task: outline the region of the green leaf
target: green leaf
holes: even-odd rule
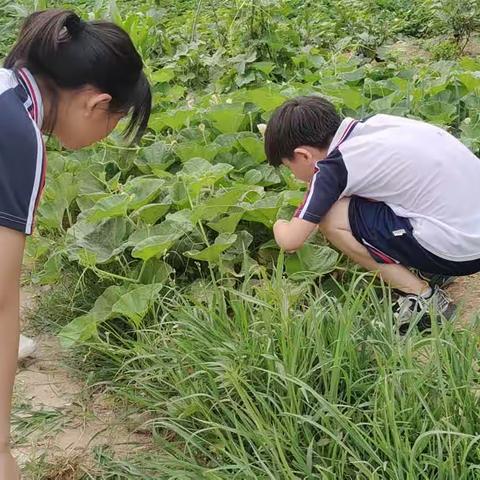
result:
[[[105,191],[105,186],[100,179],[100,178],[104,177],[104,166],[100,164],[94,164],[90,165],[86,165],[84,170],[83,170],[76,176],[76,180],[79,186],[79,194],[89,194],[103,192]]]
[[[362,94],[359,90],[352,88],[348,86],[338,86],[336,87],[328,87],[322,90],[322,92],[334,97],[338,98],[341,103],[350,109],[355,110],[361,107],[366,101]]]
[[[156,178],[137,177],[134,178],[124,185],[124,192],[130,196],[130,200],[128,206],[128,210],[135,210],[153,201],[159,194],[165,183],[164,180]]]
[[[97,334],[98,325],[112,317],[112,307],[128,290],[129,286],[112,286],[107,288],[97,299],[93,307],[87,314],[76,318],[60,330],[59,336],[61,343],[65,348],[69,348],[80,342],[84,342],[89,340]]]
[[[284,204],[295,207],[298,207],[302,202],[305,196],[305,192],[304,191],[296,190],[284,190],[282,193]]]
[[[339,255],[336,251],[327,246],[307,243],[299,250],[294,254],[287,256],[285,262],[287,272],[294,279],[298,280],[313,276],[321,276],[334,270],[337,264]]]
[[[77,197],[76,202],[81,211],[83,212],[93,207],[100,200],[109,196],[109,193],[105,192],[93,192],[95,193],[82,194]]]
[[[190,258],[201,261],[206,261],[210,263],[218,263],[221,253],[228,249],[237,239],[237,235],[220,234],[216,239],[213,245],[210,246],[201,251],[194,250],[185,252],[184,255]]]
[[[228,250],[222,254],[222,259],[235,263],[242,261],[247,253],[249,248],[253,241],[253,236],[248,232],[243,230],[236,233],[237,238],[234,243],[230,246]]]
[[[253,204],[243,203],[240,205],[246,210],[243,218],[250,221],[262,223],[271,229],[276,220],[278,211],[282,200],[280,196],[276,195],[271,195],[273,196],[266,197],[259,200]]]
[[[272,62],[267,61],[263,61],[261,62],[256,62],[252,64],[252,67],[262,72],[267,75],[268,75],[272,72],[276,65]]]
[[[175,162],[175,158],[172,154],[172,150],[171,146],[162,141],[158,141],[149,146],[142,149],[141,154],[135,158],[135,163],[140,170],[144,173],[153,173],[158,176],[163,176],[166,170]]]
[[[39,272],[35,272],[32,276],[32,282],[35,284],[45,285],[58,283],[60,279],[62,271],[62,256],[55,252],[47,259],[47,261],[43,263],[42,268]]]
[[[475,71],[480,71],[480,63],[478,60],[471,57],[462,57],[459,61],[459,65],[462,69],[466,70]]]
[[[183,209],[167,215],[166,219],[166,223],[171,222],[175,224],[175,228],[179,228],[185,233],[192,231],[194,227],[193,218],[193,211],[189,209]]]
[[[148,261],[144,267],[141,261],[138,267],[139,270],[138,275],[143,266],[142,276],[139,279],[140,283],[145,284],[159,283],[164,284],[168,281],[174,270],[169,264],[164,261],[157,259],[153,258]]]
[[[449,104],[442,101],[428,101],[421,104],[419,108],[420,113],[428,120],[433,123],[440,125],[448,125],[452,121],[455,116],[457,112],[457,106],[454,104]]]
[[[112,218],[99,223],[92,223],[80,218],[78,222],[67,231],[67,242],[69,245],[69,258],[72,260],[79,260],[79,253],[82,248],[94,255],[96,263],[104,263],[110,260],[116,255],[122,252],[125,248],[124,241],[127,231],[127,224],[125,218]]]
[[[174,68],[172,68],[166,67],[159,70],[158,70],[151,75],[151,80],[154,85],[158,83],[167,83],[169,82],[175,77]]]
[[[220,163],[212,165],[207,160],[199,158],[194,158],[185,163],[183,169],[176,175],[181,177],[183,181],[183,186],[189,190],[191,197],[196,197],[200,192],[202,188],[212,186],[219,180],[224,178],[233,168],[233,166],[228,164]]]
[[[236,187],[219,194],[204,201],[193,210],[192,221],[196,223],[200,220],[205,220],[209,221],[212,220],[220,214],[226,213],[240,201],[249,192],[253,190],[243,187]]]
[[[261,171],[257,169],[251,169],[246,172],[243,179],[246,184],[253,185],[258,185],[262,182],[263,178],[263,175]]]
[[[152,236],[146,239],[137,245],[132,252],[132,256],[146,261],[153,257],[159,257],[165,255],[168,251],[181,236],[177,234],[172,234]]]
[[[71,172],[62,172],[56,177],[50,178],[46,189],[43,196],[43,200],[38,209],[38,222],[44,227],[52,229],[58,229],[62,224],[65,212],[79,192],[79,186],[75,177]]]
[[[257,165],[256,169],[262,174],[262,179],[260,185],[264,186],[268,186],[280,183],[281,182],[281,178],[279,174],[278,170],[271,165],[267,164]]]
[[[246,136],[238,139],[238,141],[244,150],[258,163],[264,162],[266,158],[264,148],[264,143],[258,137],[254,136]]]
[[[188,227],[186,223],[181,223],[172,219],[167,218],[165,221],[146,230],[137,231],[129,238],[128,245],[136,245],[132,252],[132,256],[146,261],[153,257],[164,255],[174,244],[178,240],[191,230],[191,223]]]
[[[130,287],[127,285],[117,286],[113,285],[105,289],[103,293],[98,297],[89,313],[89,315],[93,316],[98,323],[104,322],[112,316],[112,308],[115,303],[127,292]]]
[[[233,213],[218,220],[213,222],[208,223],[208,226],[214,230],[219,233],[225,233],[230,234],[234,232],[238,224],[242,218],[244,213],[242,210],[241,212]]]
[[[38,222],[42,227],[52,229],[58,229],[61,225],[68,205],[64,198],[60,196],[56,196],[52,198],[48,198],[47,193],[38,209],[37,214]]]
[[[194,116],[195,112],[189,109],[179,109],[170,111],[153,114],[150,119],[149,126],[151,128],[156,132],[159,133],[166,127],[170,128],[177,131],[183,127],[188,125],[191,118]]]
[[[37,262],[44,257],[49,254],[50,250],[54,248],[57,243],[55,240],[39,235],[26,237],[25,250],[25,256],[29,258],[33,262]]]
[[[350,82],[357,82],[364,79],[366,75],[365,68],[361,67],[360,68],[356,68],[355,70],[343,73],[341,76],[345,81]]]
[[[140,327],[142,321],[148,312],[149,309],[156,299],[161,288],[162,288],[162,284],[151,284],[149,285],[141,285],[133,288],[122,296],[112,307],[112,313],[123,316],[131,320],[136,328]]]
[[[210,143],[206,145],[202,145],[197,142],[193,141],[178,144],[175,151],[182,161],[185,162],[193,158],[198,157],[203,158],[209,161],[213,160],[217,154],[222,148],[221,146],[214,143]]]
[[[243,90],[234,96],[237,101],[249,102],[254,104],[261,108],[265,112],[271,112],[284,103],[288,98],[271,88],[264,87],[250,90]]]
[[[135,212],[134,216],[138,217],[148,224],[153,225],[168,212],[171,207],[171,203],[152,203],[154,204],[145,205]]]
[[[480,147],[480,120],[477,115],[477,117],[474,121],[472,118],[468,117],[464,120],[460,126],[461,134],[461,140],[466,146],[474,151],[478,151]]]
[[[97,322],[92,316],[87,314],[76,318],[61,329],[58,335],[61,344],[63,348],[70,348],[80,342],[85,342],[89,340],[97,334]]]
[[[125,217],[127,213],[127,208],[130,201],[130,196],[125,193],[121,194],[111,195],[100,200],[90,209],[82,213],[84,219],[90,223],[94,223],[106,219],[117,217]]]
[[[457,78],[465,85],[470,92],[475,90],[479,88],[480,86],[480,72],[476,71],[474,72],[469,72],[461,73],[457,74]]]
[[[193,230],[193,224],[190,219],[190,210],[181,210],[172,214],[168,215],[165,221],[157,225],[145,225],[136,229],[125,244],[125,247],[133,247],[151,237],[167,235],[171,233],[176,233],[187,234]]]
[[[172,85],[164,95],[163,98],[166,101],[172,102],[176,102],[182,98],[185,94],[186,88],[180,85]]]
[[[234,133],[238,131],[245,117],[243,104],[239,103],[235,104],[222,104],[211,109],[206,115],[206,116],[213,124],[216,129],[223,133]]]

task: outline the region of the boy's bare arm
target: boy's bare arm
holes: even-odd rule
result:
[[[312,233],[318,226],[314,223],[295,217],[289,221],[285,220],[278,220],[275,224],[273,228],[275,239],[278,245],[284,250],[290,252],[295,251],[302,247],[305,242]]]

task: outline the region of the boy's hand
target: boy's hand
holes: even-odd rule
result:
[[[288,252],[293,252],[301,248],[312,232],[317,228],[316,224],[295,217],[290,221],[281,219],[276,221],[273,228],[275,239],[280,248]]]

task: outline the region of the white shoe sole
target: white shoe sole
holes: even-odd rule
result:
[[[37,350],[37,343],[33,340],[20,334],[19,350],[18,357],[18,361],[22,361],[29,357],[33,357]]]

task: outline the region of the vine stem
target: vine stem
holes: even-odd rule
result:
[[[98,276],[102,277],[107,277],[128,282],[137,284],[139,283],[139,279],[134,279],[116,274],[100,269],[97,267],[93,267],[92,269]]]

